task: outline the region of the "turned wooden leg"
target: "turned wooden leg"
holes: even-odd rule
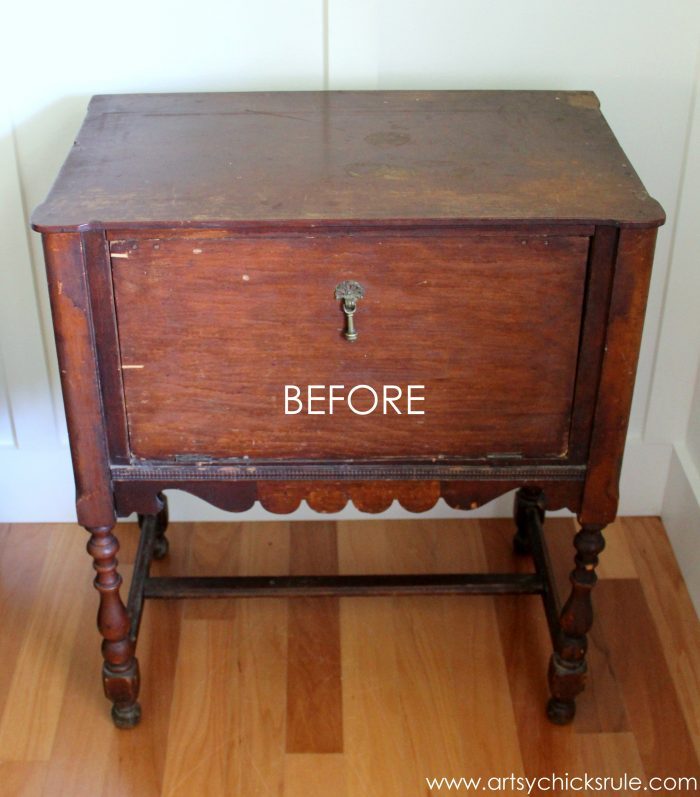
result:
[[[155,527],[155,535],[152,555],[153,559],[159,560],[164,558],[167,554],[169,550],[169,542],[165,535],[169,521],[168,505],[167,498],[163,493],[158,493],[157,497],[161,507],[156,516]],[[138,514],[139,525],[142,529],[144,520],[146,516]]]
[[[112,715],[115,724],[122,729],[136,726],[140,718],[140,707],[137,701],[140,680],[138,662],[134,655],[135,644],[130,637],[130,621],[119,592],[122,579],[117,570],[119,542],[112,533],[112,526],[88,528],[91,535],[87,548],[94,561],[94,567],[97,573],[94,584],[100,595],[97,624],[103,638],[102,653],[104,661],[103,670],[103,683],[106,696],[113,702]]]
[[[548,677],[551,696],[547,706],[547,714],[550,720],[557,724],[566,724],[573,719],[575,712],[575,697],[584,689],[587,667],[586,663],[587,633],[591,627],[593,619],[591,592],[597,580],[595,569],[598,563],[598,556],[604,547],[605,543],[602,533],[603,526],[593,525],[584,525],[573,540],[576,550],[575,567],[570,576],[572,587],[570,595],[561,612],[559,630],[555,643],[555,650],[550,661]]]
[[[522,487],[516,493],[514,501],[514,519],[516,526],[516,532],[513,539],[513,548],[515,553],[519,555],[529,555],[532,550],[528,512],[534,510],[538,512],[541,522],[544,522],[545,513],[543,492],[539,488],[529,487]]]

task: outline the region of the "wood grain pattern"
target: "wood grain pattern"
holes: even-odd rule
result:
[[[63,229],[93,224],[132,228],[155,221],[180,227],[187,223],[206,227],[302,221],[311,226],[321,219],[381,221],[419,218],[487,221],[495,219],[619,221],[629,224],[656,225],[664,220],[662,208],[648,196],[600,112],[597,98],[590,92],[516,91],[372,91],[368,92],[317,92],[124,95],[95,97],[60,179],[31,219],[36,230]]]
[[[540,236],[521,234],[442,236],[305,235],[296,237],[160,238],[152,236],[112,243],[114,283],[131,450],[136,458],[162,460],[185,454],[218,457],[307,458],[484,456],[513,453],[524,458],[566,458],[579,340],[588,237]],[[346,279],[358,280],[366,290],[355,315],[359,338],[353,345],[343,338],[344,317],[334,296],[335,285]],[[367,415],[354,414],[346,401],[329,404],[327,385],[344,385],[343,396],[355,386],[368,385],[380,396],[379,409]],[[409,415],[405,397],[382,413],[384,386],[422,385],[424,400],[412,406],[425,414]],[[285,384],[299,387],[305,402],[302,413],[285,415]],[[326,400],[315,402],[309,415],[305,399],[308,385],[325,386]],[[376,403],[366,388],[355,397],[357,412],[368,413]],[[534,301],[544,283],[547,295]],[[260,357],[263,340],[268,354]]]
[[[219,620],[184,620],[173,702],[171,731],[168,741],[163,793],[170,795],[213,794],[249,794],[255,797],[281,792],[284,768],[285,660],[284,650],[286,618],[284,601],[250,601],[240,605],[235,619]],[[204,656],[191,656],[193,649],[202,652]],[[193,692],[192,683],[198,684]]]
[[[602,695],[599,691],[600,666],[591,660],[590,685],[579,702],[580,718],[569,728],[552,727],[544,717],[549,639],[539,599],[499,597],[361,598],[340,600],[343,752],[286,754],[287,710],[288,600],[222,601],[235,607],[228,615],[195,616],[192,602],[150,604],[145,613],[140,646],[144,678],[144,721],[131,732],[118,732],[107,718],[97,676],[100,657],[93,634],[60,635],[42,667],[43,679],[59,686],[42,690],[42,703],[9,696],[0,723],[14,733],[0,736],[0,793],[5,797],[53,797],[57,794],[150,797],[179,795],[324,795],[394,797],[429,793],[424,777],[521,773],[529,776],[570,773],[693,776],[699,765],[692,732],[700,719],[700,701],[695,672],[700,629],[663,530],[657,519],[629,518],[613,531],[622,535],[639,577],[614,566],[608,578],[602,572],[594,600],[600,605],[599,633],[610,667]],[[459,568],[528,570],[529,560],[512,555],[512,521],[377,521],[336,523],[341,572]],[[95,593],[79,588],[85,580],[84,531],[67,526],[12,526],[3,539],[1,563],[20,554],[23,536],[35,549],[41,576],[27,579],[20,603],[33,619],[63,612],[79,627],[94,613]],[[289,567],[289,524],[230,524],[230,538],[239,542],[225,550],[225,524],[172,524],[171,555],[154,566],[158,572],[175,574],[191,562],[202,572],[216,573],[234,561],[241,570]],[[555,569],[566,574],[571,565],[572,520],[547,520]],[[14,731],[36,726],[35,714],[57,718],[44,750],[15,744]],[[597,704],[604,698],[624,705],[626,725],[614,728],[604,715],[587,722],[586,702]],[[16,650],[39,649],[43,632],[35,620],[11,626]],[[42,585],[60,571],[77,586],[59,600]],[[133,548],[134,524],[119,529],[127,556]],[[35,670],[23,672],[23,698],[37,686]],[[316,619],[310,601],[307,620],[311,629]]]
[[[452,776],[464,770],[477,777],[498,764],[519,774],[522,770],[518,740],[512,732],[513,723],[500,644],[491,631],[495,622],[492,600],[444,597],[408,598],[402,596],[365,609],[363,601],[343,600],[343,619],[352,627],[343,638],[344,686],[346,690],[346,754],[355,766],[349,775],[358,793],[379,794],[419,793],[425,778],[436,774]],[[483,570],[486,564],[477,525],[473,522],[410,521],[397,524],[377,521],[373,523],[339,523],[340,560],[345,572],[377,568],[392,572],[429,572],[449,568]],[[410,786],[397,771],[389,781],[382,762],[387,755],[412,763],[405,774],[414,779]],[[474,731],[475,716],[486,716],[501,729],[499,737],[488,742]],[[356,619],[381,614],[385,637],[382,651],[382,636],[357,628]],[[370,726],[373,730],[361,730],[362,722]],[[383,739],[373,736],[384,728]],[[484,672],[490,672],[488,683],[483,680]]]
[[[186,573],[196,575],[253,575],[257,573],[280,575],[288,573],[290,558],[290,537],[289,524],[263,522],[254,524],[222,523],[194,523],[190,538],[183,540],[183,546],[188,553],[182,566],[177,568],[179,574]],[[186,601],[184,610],[186,619],[236,619],[236,602],[214,599]]]
[[[205,524],[193,524],[188,538],[182,540],[180,547],[180,555],[182,566],[177,567],[177,572],[198,575],[212,575],[237,574],[246,569],[247,563],[243,561],[243,545],[244,525],[239,523],[209,523]],[[189,601],[184,603],[183,611],[186,619],[235,619],[237,606],[232,601],[211,600]],[[288,555],[285,550],[281,572],[286,571],[288,564]],[[281,537],[287,537],[288,533],[284,524],[280,524]],[[265,535],[266,529],[261,529],[260,534]],[[274,572],[275,568],[271,566],[269,572]]]
[[[617,256],[608,312],[608,323],[595,414],[592,427],[588,468],[580,519],[582,524],[605,525],[615,519],[619,497],[619,481],[630,410],[650,278],[657,230],[627,230],[620,231]]]
[[[280,792],[284,768],[284,736],[286,701],[287,602],[279,599],[255,600],[245,601],[207,600],[182,602],[182,633],[193,635],[208,646],[212,660],[198,676],[177,666],[171,712],[171,726],[164,771],[165,793],[179,794],[208,793],[265,795]],[[181,572],[250,574],[256,572],[283,573],[289,568],[289,531],[287,523],[232,524],[191,524],[184,535],[176,523],[168,530],[172,553],[156,567],[160,574]],[[189,654],[190,636],[180,638],[176,663]],[[193,676],[201,686],[195,692],[188,688],[188,679]],[[195,736],[190,740],[189,721],[197,725]],[[216,648],[220,641],[226,649],[218,659]],[[196,719],[178,720],[193,713]],[[190,775],[188,769],[194,765],[197,771]],[[207,666],[214,667],[215,674],[208,673]]]
[[[539,467],[498,470],[498,466],[482,466],[474,480],[417,481],[386,479],[384,473],[387,466],[380,463],[370,467],[370,472],[365,474],[365,481],[341,480],[307,481],[224,481],[221,473],[211,481],[207,477],[196,480],[180,479],[174,471],[165,481],[160,473],[151,480],[132,480],[128,477],[114,482],[115,500],[119,516],[126,516],[135,511],[146,514],[158,511],[157,494],[167,489],[184,490],[228,511],[238,512],[250,509],[257,500],[268,511],[281,514],[293,512],[304,499],[315,512],[324,513],[340,511],[350,501],[365,513],[383,512],[394,500],[410,512],[423,512],[433,507],[441,496],[454,509],[473,509],[526,483],[544,486],[546,492],[548,509],[567,508],[574,512],[580,509],[583,483],[578,465],[569,480],[549,471],[542,475]],[[283,468],[288,477],[295,467],[291,465]],[[406,468],[410,473],[414,466],[408,462]]]
[[[341,753],[343,748],[340,631],[339,599],[331,597],[293,599],[289,605],[287,667],[287,724],[286,753]],[[298,523],[291,523],[289,572],[294,575],[334,574],[338,572],[338,557],[336,527],[334,523]]]
[[[598,387],[598,380],[604,349],[604,342],[608,317],[608,299],[613,278],[619,229],[613,226],[598,226],[591,240],[586,291],[581,334],[581,347],[578,364],[572,425],[571,455],[586,458],[590,440],[587,432],[590,428]]]
[[[7,797],[41,797],[47,793],[44,788],[47,764],[43,762],[0,762],[0,783],[2,783],[3,793]]]
[[[111,526],[115,519],[108,460],[107,439],[97,367],[92,312],[89,297],[88,277],[82,237],[76,234],[61,234],[43,238],[44,254],[66,417],[71,445],[71,453],[76,484],[76,508],[78,520],[85,527]]]
[[[235,652],[231,642],[231,625],[225,621],[207,620],[184,620],[182,624],[172,711],[172,724],[177,731],[168,742],[163,787],[164,793],[176,797],[195,794],[227,794],[227,772],[232,735],[230,726],[233,707],[230,703],[237,673]]]
[[[636,739],[633,733],[629,732],[603,733],[605,732],[581,735],[577,740],[580,750],[581,763],[585,771],[599,773],[604,777],[622,778],[626,775],[642,778],[649,775],[640,757]]]
[[[410,721],[403,709],[398,677],[399,665],[395,646],[390,642],[395,632],[391,602],[377,597],[359,600],[343,600],[341,606],[341,643],[343,662],[343,723],[348,794],[375,796],[410,794],[421,781],[420,763],[406,751],[411,750]],[[395,764],[386,766],[390,760]]]
[[[700,758],[700,715],[692,709],[700,691],[700,639],[692,630],[694,625],[687,623],[687,618],[692,618],[695,610],[678,567],[670,543],[658,518],[621,518],[620,525],[641,583],[651,615],[660,640],[686,722],[694,741],[696,752]]]
[[[80,535],[74,525],[58,528],[46,552],[40,580],[33,597],[32,611],[27,620],[2,716],[0,720],[0,759],[15,761],[47,761],[50,757],[55,738],[68,671],[67,665],[55,666],[73,647],[79,626],[80,614],[71,609],[84,593],[83,565],[85,561],[83,549],[84,533]],[[97,682],[97,671],[93,677],[94,686]]]
[[[628,711],[630,726],[636,737],[638,750],[646,771],[659,776],[685,774],[700,777],[700,766],[678,696],[672,689],[662,702],[658,698],[658,684],[671,681],[663,650],[639,581],[609,579],[600,583],[598,600],[600,607],[599,621],[611,646],[617,679]],[[666,744],[669,739],[674,740],[672,745]]]
[[[283,797],[327,797],[330,793],[337,797],[348,797],[349,793],[346,785],[346,760],[342,754],[289,754],[285,758],[284,787]]]
[[[283,789],[285,759],[286,699],[286,661],[288,618],[288,603],[282,599],[254,600],[243,602],[238,620],[240,629],[238,661],[240,672],[235,699],[232,729],[234,743],[229,752],[231,767],[229,773],[227,794],[249,794],[253,797],[266,797],[270,794],[280,794]]]
[[[103,231],[98,230],[82,234],[85,259],[89,266],[88,288],[90,297],[94,335],[94,341],[102,398],[106,432],[106,440],[112,462],[128,462],[128,432],[126,420],[122,374],[118,341],[117,319],[113,312],[106,312],[100,308],[114,308],[114,300],[109,243]]]
[[[19,530],[4,524],[0,532],[0,605],[2,612],[0,623],[0,661],[4,664],[0,669],[0,717],[10,694],[10,687],[22,646],[23,635],[31,618],[32,599],[40,580],[51,538],[44,526],[26,524]]]

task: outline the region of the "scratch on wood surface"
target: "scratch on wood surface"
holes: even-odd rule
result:
[[[129,365],[125,364],[121,366],[122,370],[129,369],[141,369],[145,368],[145,365],[141,364],[133,364]]]
[[[112,258],[120,258],[127,259],[129,256],[129,252],[121,253],[112,252],[111,255]]]

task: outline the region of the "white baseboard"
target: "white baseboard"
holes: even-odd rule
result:
[[[67,448],[21,450],[0,447],[0,522],[69,522],[75,520],[74,487],[69,453]],[[627,445],[621,485],[620,515],[660,515],[672,446],[646,443],[638,438],[629,438]],[[361,513],[350,503],[342,512],[322,516],[314,512],[303,503],[295,513],[283,516],[268,513],[257,504],[247,512],[234,515],[222,511],[189,494],[177,491],[168,491],[172,519],[183,521],[268,520],[317,520],[321,518],[350,520],[377,517],[392,519],[418,517],[396,504],[378,516]],[[509,517],[512,512],[512,495],[505,495],[470,513],[468,517]],[[441,500],[432,509],[419,516],[429,518],[466,517],[464,512],[452,509]]]
[[[685,444],[681,443],[674,446],[661,516],[697,613],[700,617],[700,471],[690,455]]]

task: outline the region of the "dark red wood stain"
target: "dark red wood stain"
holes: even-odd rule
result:
[[[33,224],[43,231],[72,228],[91,223],[108,227],[181,226],[211,227],[263,222],[445,219],[478,222],[573,220],[654,225],[664,220],[662,208],[648,196],[599,111],[598,99],[591,92],[511,91],[372,91],[98,96],[93,99],[78,142],[49,198],[34,214]]]
[[[181,453],[239,457],[483,456],[513,452],[526,457],[560,457],[567,453],[588,241],[585,237],[479,236],[317,236],[288,238],[138,239],[113,243],[113,269],[131,447],[135,457],[165,460]],[[311,413],[285,414],[285,385],[299,386],[305,400],[308,385],[335,386],[370,385],[381,397],[384,385],[420,385],[424,400],[412,406],[424,415],[408,414],[405,401],[370,414],[357,415],[343,402],[314,401]],[[344,319],[333,289],[344,279],[358,280],[367,292],[354,315],[360,338],[353,344],[343,338]],[[364,388],[355,407],[365,413],[372,405]],[[540,302],[532,301],[543,282],[548,287]]]
[[[604,120],[591,92],[412,92],[408,91],[100,96],[93,99],[84,126],[48,198],[34,213],[32,225],[43,234],[52,310],[77,490],[77,518],[90,532],[100,598],[98,624],[104,640],[104,686],[119,725],[132,726],[140,716],[135,642],[144,597],[225,594],[261,586],[241,579],[149,578],[150,558],[168,553],[161,490],[181,488],[230,511],[246,511],[257,501],[276,512],[291,512],[303,501],[319,512],[339,512],[351,499],[361,511],[380,512],[396,500],[412,511],[424,511],[442,497],[453,508],[470,509],[517,487],[518,551],[533,553],[537,574],[517,581],[519,590],[541,591],[555,653],[551,660],[549,718],[560,723],[570,721],[586,677],[585,657],[602,529],[613,520],[657,228],[664,211],[646,192]],[[317,752],[342,750],[338,613],[333,597],[317,603],[291,602],[288,750]],[[335,415],[284,415],[284,385],[357,386],[422,385],[424,414],[353,415],[343,405]],[[579,516],[575,565],[561,615],[553,595],[551,568],[541,542],[543,511],[564,506]],[[121,600],[114,519],[136,510],[144,515],[128,611]],[[618,654],[616,645],[645,647],[639,629],[617,629],[614,616],[596,643],[627,690],[641,690],[643,683]],[[306,530],[292,556],[292,570],[338,566],[332,534]],[[358,280],[366,291],[355,312],[358,340],[349,344],[335,287],[343,280]],[[465,578],[470,591],[508,591],[514,580],[494,573],[489,580]],[[618,709],[596,721],[613,731],[627,727]],[[356,586],[335,576],[332,594],[349,594]],[[511,683],[522,650],[507,646]],[[654,730],[647,732],[646,762],[656,762]],[[651,706],[645,721],[662,728],[664,716]],[[524,642],[543,635],[518,626],[513,631]],[[310,711],[324,718],[323,732],[311,730]],[[685,738],[676,720],[668,733]],[[308,586],[291,576],[294,591]],[[259,595],[274,590],[264,579]]]

